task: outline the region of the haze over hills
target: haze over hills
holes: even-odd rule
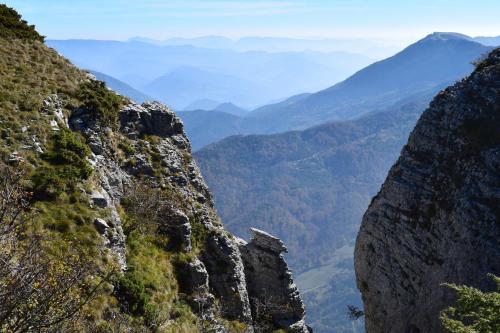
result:
[[[488,37],[479,36],[479,37],[472,38],[476,41],[483,44],[483,45],[492,46],[500,46],[500,36]]]
[[[205,97],[207,99],[224,101],[229,100],[233,100],[238,101],[244,105],[255,106],[255,101],[260,99],[267,94],[268,88],[250,81],[233,76],[206,71],[193,67],[187,66],[183,66],[175,69],[162,76],[155,79],[142,88],[145,92],[163,101],[169,101],[170,105],[185,109],[194,99]]]
[[[138,103],[142,103],[146,101],[150,101],[154,99],[147,95],[125,83],[115,78],[100,72],[94,71],[90,71],[97,79],[106,82],[107,85],[116,92],[122,95],[130,98]]]
[[[285,130],[305,128],[329,120],[339,120],[353,118],[374,109],[390,105],[399,100],[418,93],[424,93],[434,90],[446,82],[452,82],[464,76],[472,70],[472,61],[492,49],[471,40],[467,36],[451,33],[434,33],[409,46],[402,51],[391,57],[373,64],[359,71],[344,81],[310,96],[291,105],[280,103],[270,106],[266,106],[253,112],[251,116],[259,118],[267,124],[269,131],[277,132]]]
[[[133,37],[128,41],[149,43],[162,46],[171,45],[179,46],[188,45],[205,48],[228,49],[242,52],[251,51],[280,52],[298,52],[305,51],[330,52],[345,52],[362,54],[370,58],[381,58],[386,57],[402,49],[401,43],[399,42],[380,40],[372,40],[357,38],[297,38],[275,37],[249,36],[235,39],[219,36],[202,36],[193,38],[171,38],[163,41],[142,37]]]
[[[223,103],[219,105],[213,109],[211,110],[214,111],[223,112],[239,116],[243,116],[247,114],[249,111],[229,102],[225,103]]]
[[[211,110],[215,108],[222,103],[209,99],[201,99],[193,102],[187,106],[185,107],[183,111],[202,110]]]
[[[246,108],[251,108],[299,93],[316,91],[340,81],[373,61],[372,58],[357,54],[342,52],[316,52],[310,51],[273,53],[260,51],[239,52],[232,50],[195,47],[190,45],[171,45],[164,46],[134,41],[129,42],[86,40],[49,40],[47,44],[80,66],[104,73],[120,80],[178,109],[183,109],[189,104],[201,99],[211,99],[223,102],[231,102]],[[176,81],[183,77],[191,79],[177,89]],[[192,74],[199,70],[199,82]],[[231,84],[228,88],[228,77],[232,77]],[[200,88],[206,85],[210,81],[210,87]]]
[[[189,137],[193,141],[195,150],[231,135],[242,134],[269,134],[302,129],[328,121],[352,119],[375,109],[381,109],[402,100],[413,98],[417,100],[422,96],[432,95],[450,83],[461,78],[473,69],[472,62],[492,48],[470,40],[469,36],[453,33],[434,33],[408,47],[396,55],[366,67],[345,80],[331,87],[313,94],[298,94],[280,102],[264,106],[246,114],[242,119],[223,116],[219,113],[203,114],[203,121],[192,116],[186,118],[183,112],[179,115],[184,121]]]

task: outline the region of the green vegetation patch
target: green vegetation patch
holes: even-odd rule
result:
[[[44,37],[39,34],[35,29],[35,25],[30,25],[24,20],[22,20],[21,16],[13,9],[3,4],[0,4],[0,37],[5,38],[13,38],[29,40],[44,41]]]
[[[470,333],[474,332],[481,333],[487,333],[500,332],[500,278],[490,274],[489,276],[497,286],[497,290],[492,292],[483,292],[473,287],[451,284],[445,284],[443,285],[455,291],[457,295],[457,303],[455,307],[450,307],[441,312],[440,318],[447,331],[454,333]]]
[[[76,92],[76,96],[91,113],[98,119],[102,121],[104,125],[116,128],[118,120],[119,111],[123,103],[123,98],[107,88],[104,82],[91,80],[81,84]]]
[[[90,164],[86,159],[90,154],[90,150],[80,135],[67,129],[62,129],[53,138],[52,144],[47,152],[41,156],[48,164],[42,166],[37,169],[32,176],[33,188],[36,199],[51,200],[56,198],[65,191],[73,191],[76,185],[79,181],[87,179],[92,174],[92,169]]]

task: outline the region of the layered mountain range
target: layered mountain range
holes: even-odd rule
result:
[[[245,108],[252,108],[285,98],[294,94],[318,90],[342,80],[356,71],[372,62],[371,58],[354,53],[305,51],[289,52],[274,52],[254,51],[240,52],[228,49],[218,49],[193,46],[189,44],[169,45],[159,45],[135,40],[126,42],[89,40],[48,40],[48,44],[80,67],[100,72],[119,80],[169,105],[176,110],[181,110],[198,100],[209,99],[223,103],[230,102]]]
[[[303,129],[329,121],[353,119],[367,113],[388,107],[398,102],[410,99],[417,100],[436,93],[442,88],[468,74],[472,69],[471,62],[492,49],[474,41],[463,35],[448,33],[434,33],[412,45],[392,57],[375,63],[366,67],[345,80],[331,87],[312,94],[300,94],[275,104],[266,105],[248,113],[243,117],[226,119],[225,115],[218,113],[204,114],[203,121],[205,129],[197,127],[198,119],[180,114],[186,124],[188,134],[194,143],[195,149],[219,140],[231,134],[268,134]],[[223,127],[215,131],[214,126]],[[197,130],[190,131],[191,127]]]

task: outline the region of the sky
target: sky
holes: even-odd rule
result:
[[[192,37],[210,35],[217,35],[235,38],[246,36],[263,36],[309,38],[358,38],[388,40],[405,42],[419,38],[435,31],[452,31],[474,36],[489,36],[500,35],[500,0],[284,0],[70,0],[11,0],[4,2],[19,11],[28,22],[35,25],[39,31],[50,39],[66,39],[73,38],[123,40],[137,36],[162,40],[174,37]]]

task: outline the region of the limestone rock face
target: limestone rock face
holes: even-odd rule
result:
[[[254,325],[269,319],[252,313],[249,296],[250,289],[255,302],[266,294],[266,290],[273,295],[272,300],[261,299],[282,310],[272,314],[271,326],[288,328],[290,332],[303,332],[304,307],[287,267],[280,253],[286,250],[281,241],[269,235],[255,238],[256,245],[270,252],[270,257],[266,259],[265,268],[253,261],[250,268],[246,268],[237,240],[222,227],[215,211],[211,194],[191,154],[191,146],[184,132],[182,123],[170,109],[156,101],[140,105],[131,103],[123,107],[119,114],[120,126],[119,131],[128,138],[129,149],[125,158],[118,159],[109,139],[114,135],[112,129],[102,127],[86,109],[78,109],[73,112],[69,120],[70,129],[83,133],[93,153],[90,161],[96,172],[99,184],[89,195],[93,204],[102,209],[103,215],[110,211],[109,217],[96,219],[94,225],[103,238],[103,242],[119,259],[122,269],[126,269],[125,250],[125,238],[116,206],[124,196],[128,187],[139,179],[147,179],[154,186],[170,188],[182,198],[182,210],[170,206],[158,231],[168,236],[170,245],[185,253],[193,250],[193,223],[203,230],[204,237],[199,247],[200,255],[179,269],[181,289],[189,298],[192,309],[201,319],[209,323],[211,332],[227,332],[218,318],[222,317],[228,320],[237,320],[246,324],[248,333],[254,332]],[[268,275],[263,279],[255,275],[247,275],[248,270],[257,270]],[[150,152],[154,153],[154,162]],[[157,177],[159,170],[162,177]],[[280,303],[273,304],[274,299]]]
[[[237,319],[249,324],[252,322],[252,314],[251,314],[247,288],[247,282],[245,278],[244,268],[240,252],[237,246],[228,235],[222,233],[218,234],[209,235],[206,241],[206,249],[202,259],[205,263],[209,274],[209,278],[211,289],[215,295],[221,298],[221,310],[224,315],[231,319]]]
[[[253,319],[257,327],[266,332],[265,324],[270,322],[279,327],[285,329],[289,332],[306,333],[311,331],[304,323],[305,310],[298,290],[293,281],[291,273],[281,253],[286,252],[286,248],[279,239],[259,229],[251,228],[252,238],[249,243],[240,240],[240,249],[243,259],[247,284]]]
[[[390,172],[384,184],[366,212],[357,239],[355,253],[355,266],[358,286],[362,293],[366,317],[366,329],[368,333],[412,333],[443,332],[439,319],[439,312],[454,302],[453,293],[439,284],[447,282],[471,285],[484,290],[493,288],[486,277],[487,273],[500,275],[500,49],[495,49],[470,76],[439,93],[420,119],[399,159]]]
[[[169,236],[171,242],[173,242],[176,246],[180,247],[183,251],[188,252],[192,250],[191,235],[191,226],[188,217],[180,210],[177,209],[172,211],[170,215],[166,219],[160,227],[160,232],[165,234]]]

